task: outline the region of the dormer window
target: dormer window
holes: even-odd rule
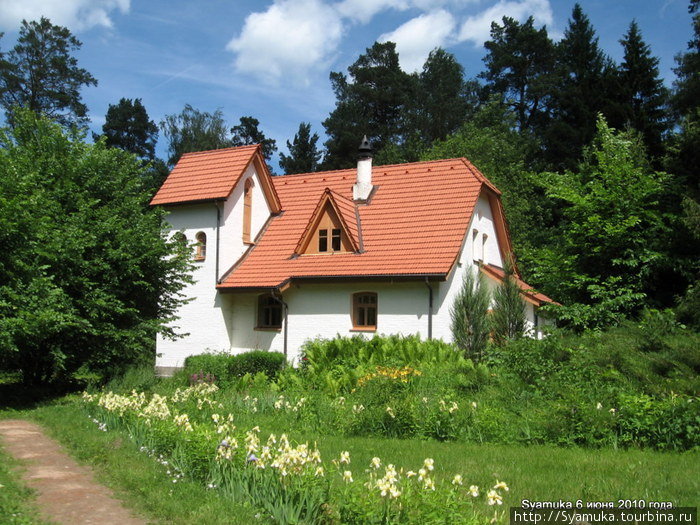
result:
[[[195,237],[196,239],[196,243],[195,261],[204,261],[206,258],[206,234],[203,232],[198,232]]]
[[[357,253],[361,250],[358,238],[360,233],[359,228],[359,216],[354,203],[326,188],[299,241],[295,250],[295,255],[344,253],[353,252]]]

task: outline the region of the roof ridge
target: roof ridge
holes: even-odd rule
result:
[[[252,145],[232,146],[221,148],[217,148],[205,150],[201,150],[192,152],[187,152],[182,154],[181,158],[185,156],[194,156],[202,154],[208,154],[214,152],[218,152],[230,150],[240,150],[252,148],[257,148],[261,144],[250,144]]]
[[[373,165],[372,169],[409,166],[419,164],[428,164],[453,161],[468,160],[463,157],[453,157],[455,158],[430,160],[401,163],[378,165]],[[286,174],[277,176],[278,179],[289,177],[308,176],[312,176],[350,171],[355,171],[357,167],[351,167],[349,168],[302,173]]]

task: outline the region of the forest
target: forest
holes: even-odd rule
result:
[[[700,0],[690,0],[688,10],[695,31],[686,49],[678,49],[673,86],[665,86],[659,74],[658,61],[634,20],[620,39],[624,58],[617,64],[599,45],[595,30],[580,4],[574,7],[562,38],[556,41],[530,18],[523,22],[507,17],[491,25],[490,39],[484,44],[483,73],[468,79],[461,64],[446,49],[433,49],[419,74],[402,71],[394,42],[374,43],[345,71],[328,75],[337,103],[323,123],[323,138],[304,121],[279,154],[280,175],[352,167],[360,138],[366,133],[374,150],[374,165],[466,156],[501,190],[520,271],[526,281],[561,304],[550,310],[560,327],[579,332],[605,329],[648,312],[697,331],[700,327]],[[80,90],[98,82],[74,57],[82,43],[66,28],[45,19],[23,22],[13,48],[0,48],[0,102],[6,113],[0,140],[0,369],[24,370],[34,382],[84,367],[108,371],[150,354],[155,332],[163,329],[178,307],[179,293],[188,282],[186,253],[159,236],[162,212],[148,207],[149,199],[184,152],[260,143],[268,163],[279,150],[276,141],[265,136],[256,117],[244,116],[231,126],[220,109],[210,112],[186,105],[181,112],[154,123],[140,99],[122,98],[109,106],[101,133],[87,137],[87,111]],[[155,156],[158,138],[168,146],[165,160]]]

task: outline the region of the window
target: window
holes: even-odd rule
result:
[[[265,294],[258,297],[258,309],[257,328],[266,329],[280,329],[282,325],[282,306],[281,301],[270,294]]]
[[[252,196],[252,190],[253,184],[250,178],[245,181],[244,190],[244,199],[243,220],[242,235],[244,244],[245,243],[251,244],[251,218]]]
[[[360,292],[353,294],[353,328],[361,330],[376,330],[377,322],[377,294],[373,292]]]
[[[482,238],[481,249],[479,261],[485,261],[485,248],[488,237],[488,235],[483,233]]]
[[[196,235],[196,242],[197,242],[196,246],[195,261],[204,261],[206,257],[206,234],[203,232],[198,232]]]
[[[326,229],[320,229],[319,232],[319,246],[318,251],[321,252],[327,252],[328,250],[328,230]]]
[[[479,258],[478,233],[479,233],[477,229],[473,229],[472,242],[472,246],[473,258],[475,261],[480,259]]]
[[[341,229],[337,228],[338,229],[334,228],[333,230],[332,228],[332,249],[335,253],[335,251],[340,251],[341,249]]]

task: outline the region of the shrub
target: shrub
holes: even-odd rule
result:
[[[184,367],[189,378],[196,374],[200,374],[205,376],[210,375],[214,375],[214,381],[223,384],[229,383],[229,375],[228,371],[229,363],[233,356],[225,353],[204,353],[190,356],[185,359]]]
[[[525,307],[520,288],[515,279],[512,262],[508,257],[504,266],[505,278],[496,288],[493,294],[493,308],[490,317],[494,342],[500,345],[504,344],[508,341],[521,337],[525,330]]]
[[[454,304],[450,310],[452,323],[450,328],[456,345],[464,352],[464,356],[477,362],[482,358],[489,339],[489,328],[488,311],[490,300],[490,295],[487,288],[484,284],[481,274],[475,277],[471,271],[465,271],[463,285],[455,300]]]
[[[261,372],[265,374],[269,379],[274,379],[286,364],[285,356],[282,353],[257,350],[231,356],[228,362],[227,372],[229,377],[234,378],[238,378],[248,374],[254,376]]]

